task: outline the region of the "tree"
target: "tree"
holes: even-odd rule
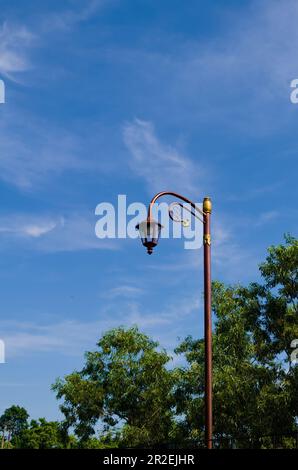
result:
[[[158,349],[158,344],[144,334],[140,333],[136,326],[128,329],[120,328],[111,330],[104,334],[97,344],[99,350],[86,353],[86,363],[82,371],[67,375],[64,380],[58,379],[53,388],[56,392],[58,399],[63,399],[61,410],[65,416],[65,427],[73,426],[76,434],[83,441],[88,439],[94,432],[96,423],[101,419],[107,430],[121,426],[121,437],[123,445],[151,445],[169,440],[169,435],[173,421],[173,397],[172,392],[174,376],[166,367],[171,359],[166,352]]]
[[[248,446],[271,447],[271,435],[285,434],[297,431],[298,411],[298,368],[290,366],[291,340],[298,338],[297,286],[298,250],[298,241],[287,234],[284,245],[269,248],[266,260],[260,266],[261,281],[245,286],[226,286],[219,282],[213,282],[212,308],[214,317],[213,346],[213,361],[214,435],[216,445],[244,447]],[[58,380],[53,387],[58,399],[62,400],[61,409],[65,416],[64,430],[73,427],[80,441],[77,445],[83,447],[120,446],[151,446],[168,442],[186,444],[194,440],[203,442],[205,421],[204,416],[204,340],[188,337],[177,347],[176,352],[184,357],[184,365],[170,370],[170,356],[147,336],[134,327],[129,329],[119,328],[107,332],[99,339],[97,351],[86,353],[86,362],[84,368]],[[103,424],[103,432],[99,439],[93,438],[97,423]],[[293,443],[290,437],[285,444],[290,447]],[[269,436],[260,440],[258,436]]]
[[[2,442],[1,447],[4,447],[5,440],[9,442],[16,436],[24,429],[28,426],[28,421],[29,415],[25,408],[18,406],[14,405],[6,409],[0,418],[0,430],[2,434]]]
[[[289,362],[291,340],[298,337],[297,287],[298,243],[293,237],[286,236],[285,245],[269,248],[269,254],[265,262],[259,267],[264,283],[254,283],[246,288],[239,286],[227,287],[217,282],[213,282],[213,311],[215,318],[215,326],[213,335],[214,411],[215,437],[222,442],[229,437],[239,437],[237,445],[247,444],[248,437],[271,434],[278,435],[296,430],[298,377],[297,368],[286,368],[285,359]],[[186,438],[202,438],[204,426],[204,380],[204,342],[189,337],[177,348],[176,352],[184,355],[187,365],[179,370],[179,383],[176,389],[177,410],[184,417],[180,424]]]
[[[292,340],[298,338],[298,240],[289,235],[285,235],[285,245],[273,246],[268,249],[268,255],[265,262],[260,265],[260,271],[265,283],[253,283],[247,288],[242,288],[242,300],[245,311],[245,316],[247,320],[247,330],[251,333],[255,346],[259,362],[275,359],[282,353],[290,366],[291,344]]]
[[[12,442],[15,447],[37,449],[42,449],[61,448],[75,446],[75,442],[73,438],[64,438],[66,437],[61,424],[55,421],[49,422],[42,418],[38,420],[31,420],[30,424],[27,429],[22,430],[16,438],[14,438]]]
[[[254,345],[246,328],[246,321],[242,304],[241,289],[225,286],[219,283],[213,283],[213,310],[216,315],[216,322],[213,337],[213,391],[214,413],[214,437],[222,446],[226,441],[229,446],[231,439],[237,442],[237,446],[247,445],[248,438],[262,435],[286,433],[295,428],[295,417],[289,405],[290,391],[285,373],[280,365],[273,363],[261,364],[257,361]],[[180,375],[179,384],[176,389],[177,409],[184,418],[181,424],[183,428],[186,439],[203,439],[204,421],[204,344],[202,340],[194,340],[189,336],[175,351],[185,355],[187,366],[180,368]]]

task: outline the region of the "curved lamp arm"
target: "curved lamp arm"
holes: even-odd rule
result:
[[[202,210],[198,208],[196,204],[187,198],[177,193],[168,191],[164,191],[157,193],[152,199],[149,204],[147,220],[150,221],[152,218],[152,208],[155,203],[160,197],[165,196],[172,196],[177,198],[191,205],[192,208],[199,213],[204,216],[206,214]],[[192,212],[191,211],[192,215],[197,216]]]

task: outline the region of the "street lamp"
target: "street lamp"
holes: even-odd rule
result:
[[[176,193],[164,191],[155,195],[152,199],[149,205],[147,219],[136,226],[139,231],[142,243],[147,249],[148,254],[152,254],[154,248],[157,246],[161,231],[162,225],[152,218],[152,209],[155,202],[162,196],[172,196],[185,202],[191,206],[190,212],[195,217],[199,218],[203,224],[204,267],[204,329],[205,351],[205,444],[208,449],[212,449],[212,330],[211,307],[211,247],[210,224],[210,219],[212,208],[212,204],[209,197],[205,197],[203,201],[203,209],[202,211],[191,201],[187,198]],[[175,220],[170,210],[169,214],[172,220]],[[173,203],[182,207],[182,203]],[[180,222],[185,223],[181,219]]]
[[[162,225],[151,218],[150,219],[146,218],[148,219],[136,225],[136,229],[139,230],[140,238],[141,236],[142,243],[147,249],[147,253],[151,255],[155,246],[157,246],[161,231]]]

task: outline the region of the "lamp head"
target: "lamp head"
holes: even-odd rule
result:
[[[157,246],[162,226],[161,224],[153,219],[148,219],[136,225],[136,228],[139,232],[140,237],[143,245],[147,248],[147,253],[152,254],[154,246]]]

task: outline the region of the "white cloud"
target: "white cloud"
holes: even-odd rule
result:
[[[280,215],[278,211],[274,210],[270,210],[272,211],[263,212],[259,215],[255,223],[257,227],[258,226],[262,226],[265,225],[270,222],[277,219]]]
[[[297,0],[262,0],[258,0],[232,14],[226,16],[226,30],[210,41],[193,41],[190,45],[182,46],[182,51],[176,64],[176,72],[172,92],[176,93],[178,103],[181,104],[181,98],[188,103],[191,101],[191,117],[196,123],[221,124],[253,135],[270,133],[286,124],[285,117],[293,118],[293,107],[290,103],[290,81],[297,77],[298,5]]]
[[[38,24],[35,25],[34,32],[30,30],[24,25],[16,24],[12,24],[6,21],[0,24],[0,74],[16,82],[20,82],[20,74],[29,70],[35,66],[31,63],[30,56],[31,51],[38,41],[40,46],[45,40],[48,33],[53,34],[59,31],[68,33],[79,23],[87,20],[97,12],[99,8],[105,5],[105,0],[85,0],[80,2],[76,1],[76,4],[71,8],[49,13],[44,18],[40,18]]]
[[[258,227],[270,221],[271,217],[268,212],[268,217],[261,215],[257,220],[250,218],[236,216],[234,220],[227,218],[217,219],[214,223],[213,233],[212,254],[213,270],[216,274],[216,278],[228,283],[234,284],[246,282],[257,279],[258,275],[259,254],[254,248],[254,246],[249,245],[244,241],[240,242],[238,235],[241,231],[251,231],[251,237],[257,236],[256,231]]]
[[[88,217],[88,214],[70,214],[66,217],[62,217],[60,223],[55,230],[54,230],[41,239],[38,240],[36,244],[36,248],[42,251],[50,252],[67,251],[71,251],[99,249],[116,250],[120,248],[119,240],[107,239],[97,239],[95,233],[95,221],[92,216]]]
[[[102,295],[103,297],[112,299],[120,297],[121,298],[132,298],[137,297],[142,294],[144,290],[136,286],[128,285],[121,285],[110,289]]]
[[[42,218],[37,218],[30,216],[26,217],[17,215],[12,215],[8,217],[0,217],[0,234],[9,234],[15,236],[20,236],[37,238],[51,231],[56,227],[58,222],[51,220]]]
[[[221,280],[228,283],[244,282],[251,279],[257,275],[259,259],[254,252],[252,247],[241,244],[236,236],[243,221],[238,221],[233,223],[225,218],[221,220],[218,215],[212,222],[211,229],[211,238],[212,242],[211,249],[212,278]],[[164,263],[153,262],[146,267],[156,271],[175,273],[175,279],[184,279],[193,276],[193,271],[199,272],[203,270],[203,247],[198,250],[182,250],[177,254],[168,256],[168,261]],[[248,221],[243,225],[247,229]],[[203,277],[201,277],[201,285],[203,282]]]
[[[186,317],[191,317],[200,307],[202,311],[202,303],[197,297],[189,299],[183,297],[178,301],[166,305],[166,310],[161,309],[154,311],[144,308],[133,302],[127,302],[118,307],[119,314],[115,316],[115,311],[111,314],[114,307],[110,305],[102,310],[96,319],[89,321],[85,321],[71,319],[47,323],[28,321],[1,320],[0,325],[1,338],[5,341],[6,361],[13,357],[23,356],[27,354],[54,353],[75,356],[82,356],[86,350],[94,350],[97,341],[104,332],[112,328],[122,325],[129,327],[136,325],[152,337],[160,342],[162,347],[172,348],[176,345],[178,333],[187,335],[180,326],[185,324]],[[189,333],[193,333],[192,329]]]
[[[199,135],[206,129],[215,131],[212,135],[220,137],[222,131],[227,129],[247,134],[253,138],[260,135],[270,135],[278,129],[286,127],[291,118],[292,122],[295,108],[290,102],[290,81],[297,76],[298,4],[296,0],[255,0],[234,10],[225,8],[217,11],[218,19],[222,25],[218,33],[206,38],[183,40],[180,35],[171,39],[172,47],[160,48],[160,42],[169,37],[165,34],[155,42],[151,30],[146,38],[151,47],[142,48],[137,45],[133,48],[111,47],[103,53],[109,56],[110,60],[117,61],[127,67],[138,62],[139,78],[149,92],[144,94],[144,87],[137,88],[137,92],[141,93],[144,106],[161,121],[165,118],[170,124],[187,126],[187,131]]]
[[[83,139],[74,133],[60,129],[41,119],[37,120],[27,113],[19,110],[13,111],[5,106],[3,113],[3,118],[0,122],[0,178],[5,181],[23,190],[37,189],[49,179],[54,176],[70,170],[74,171],[99,169],[99,162],[93,158],[87,159],[82,157],[84,144]]]
[[[95,124],[87,137],[84,130],[70,131],[55,125],[43,117],[36,117],[28,112],[28,109],[21,109],[14,104],[19,102],[13,95],[14,91],[10,89],[10,98],[6,97],[7,104],[1,107],[0,134],[0,179],[23,190],[37,189],[52,177],[69,170],[78,171],[100,169],[100,156],[93,149],[88,151],[88,158],[86,158],[86,141],[94,143],[93,133],[97,133],[96,149],[98,149],[98,130]],[[45,44],[43,40],[49,41],[44,27],[40,24],[36,24],[33,33],[24,25],[15,25],[4,22],[0,27],[0,75],[15,81],[23,80],[21,73],[38,67],[30,62],[30,53],[37,43],[39,47]],[[60,11],[58,15],[50,14],[47,18],[53,22],[52,35],[55,31],[55,18],[60,20],[60,26],[64,25],[67,30],[79,22],[89,18],[105,0],[92,0],[87,2],[76,2],[72,9]]]
[[[86,21],[96,13],[98,12],[99,8],[104,6],[107,3],[106,0],[87,0],[80,1],[76,0],[76,5],[71,9],[67,9],[55,13],[53,12],[47,15],[44,19],[42,23],[42,30],[45,32],[50,32],[57,31],[68,32],[79,23]],[[111,3],[111,0],[108,1]]]
[[[190,159],[180,153],[172,146],[163,144],[157,137],[152,123],[138,119],[125,125],[123,131],[124,141],[130,153],[130,159],[129,164],[132,171],[138,176],[144,179],[151,193],[164,190],[183,191],[187,188],[188,194],[196,193],[198,185],[198,178],[202,178],[202,174],[198,170],[199,165],[194,165]]]
[[[0,27],[0,74],[13,80],[17,80],[17,74],[28,70],[31,66],[28,56],[28,51],[35,39],[34,35],[24,26],[13,26],[5,22]]]
[[[116,250],[120,248],[118,240],[100,240],[96,238],[94,229],[95,225],[95,221],[91,215],[87,213],[84,214],[72,213],[65,216],[59,216],[55,217],[38,215],[34,216],[30,214],[12,214],[0,217],[0,224],[1,248],[6,250],[17,245],[21,244],[22,249],[35,250],[46,252],[73,251],[96,249],[105,249]]]
[[[83,322],[75,320],[66,320],[60,322],[44,325],[36,323],[8,322],[0,324],[1,328],[1,336],[5,343],[7,361],[12,357],[38,353],[53,352],[71,355],[78,355],[82,356],[86,347],[94,347],[96,342],[102,331],[108,327],[107,321]]]
[[[258,270],[258,258],[255,253],[253,253],[251,249],[238,243],[232,238],[227,242],[217,247],[216,243],[213,247],[213,255],[212,259],[213,265],[213,273],[216,272],[216,278],[232,284],[242,283],[256,278]]]
[[[24,233],[32,237],[37,238],[49,232],[55,228],[57,223],[53,222],[48,224],[34,225],[28,225],[23,227],[23,229]]]

